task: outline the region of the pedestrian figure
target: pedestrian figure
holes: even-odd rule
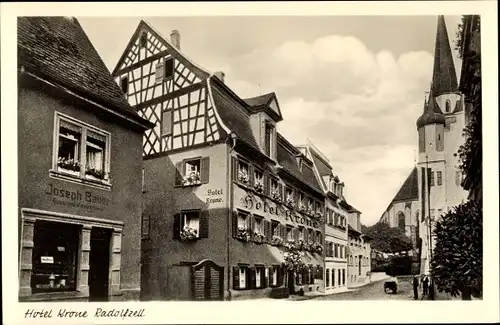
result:
[[[429,279],[427,275],[425,275],[425,276],[422,282],[423,282],[423,295],[428,295],[428,291]]]
[[[413,278],[413,286],[414,296],[414,300],[418,300],[418,292],[419,282],[416,275]]]

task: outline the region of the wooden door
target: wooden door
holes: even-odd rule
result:
[[[191,267],[192,284],[192,300],[223,300],[224,296],[223,292],[224,284],[224,267],[220,266],[209,260],[204,260]]]

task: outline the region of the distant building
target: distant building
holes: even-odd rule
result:
[[[418,133],[418,154],[416,167],[412,171],[382,216],[380,220],[388,223],[392,227],[400,227],[411,238],[416,248],[416,253],[421,255],[421,272],[428,273],[430,257],[432,253],[430,232],[437,218],[465,200],[468,196],[461,186],[462,177],[458,164],[458,158],[454,156],[464,139],[462,132],[465,126],[464,97],[458,89],[457,79],[450,44],[443,15],[439,16],[436,37],[432,82],[428,97],[424,102],[424,109],[416,124]]]
[[[77,20],[63,17],[19,17],[18,22],[18,93],[19,279],[19,301],[37,301],[68,300],[75,301],[138,300],[140,285],[140,227],[141,205],[142,139],[143,132],[154,125],[137,115],[127,102]]]
[[[348,276],[347,267],[348,237],[347,228],[349,207],[346,203],[344,196],[344,183],[340,181],[339,177],[333,174],[333,169],[328,160],[312,143],[302,146],[298,146],[301,150],[314,164],[314,170],[318,178],[320,184],[326,196],[325,205],[326,212],[324,225],[325,241],[324,245],[325,249],[325,293],[329,294],[345,290],[347,287],[347,280]]]
[[[361,229],[361,212],[348,204],[346,208],[348,212],[348,243],[349,243],[347,256],[348,260],[348,278],[347,283],[348,287],[370,282],[371,264],[371,241],[374,239],[363,233]]]

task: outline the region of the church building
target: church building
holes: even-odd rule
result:
[[[421,260],[420,271],[426,274],[429,270],[429,263],[432,255],[433,239],[431,234],[437,218],[452,208],[467,199],[467,193],[461,186],[462,177],[459,167],[458,157],[454,157],[459,147],[465,140],[462,133],[465,126],[464,97],[458,88],[457,78],[451,48],[444,17],[439,15],[437,26],[432,81],[428,97],[425,101],[422,115],[418,118],[416,124],[418,135],[418,152],[416,165],[398,193],[382,216],[381,221],[389,223],[393,227],[400,227],[405,229],[406,234],[414,238],[417,234],[417,242],[421,242]]]

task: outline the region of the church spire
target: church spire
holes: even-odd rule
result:
[[[424,111],[422,115],[417,119],[417,129],[430,124],[445,124],[445,118],[440,109],[436,101],[436,96],[434,93],[434,84],[431,84],[430,90],[427,102],[424,98]]]
[[[444,16],[440,15],[438,18],[437,30],[435,46],[434,62],[432,83],[434,96],[438,96],[445,93],[451,93],[457,91],[458,84],[452,54],[445,22]]]

